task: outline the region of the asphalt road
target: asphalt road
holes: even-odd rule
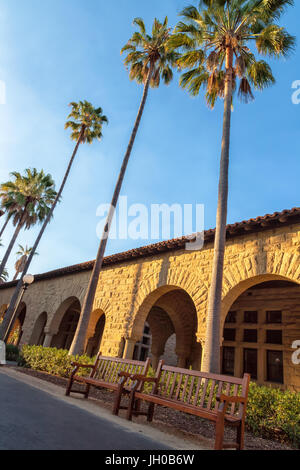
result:
[[[0,374],[0,450],[168,450],[166,446],[136,432],[131,432],[126,428],[116,424],[73,405],[60,400],[43,391],[39,390],[3,374]]]

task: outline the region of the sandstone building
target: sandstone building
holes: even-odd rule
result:
[[[205,245],[201,251],[186,251],[187,239],[171,240],[108,257],[105,260],[86,337],[86,352],[92,356],[100,350],[105,356],[144,357],[151,354],[154,367],[161,357],[185,367],[201,368],[202,351],[205,346],[205,323],[213,253],[214,230],[205,231]],[[292,362],[293,343],[300,338],[300,207],[228,226],[222,298],[222,367],[225,374],[240,376],[245,372],[250,372],[254,380],[261,384],[267,384],[300,391],[300,366]],[[69,349],[76,329],[93,261],[36,276],[35,282],[28,290],[19,309],[17,322],[20,326],[19,344],[36,344]],[[16,284],[12,282],[0,286],[0,314],[4,312]]]

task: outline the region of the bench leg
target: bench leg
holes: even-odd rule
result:
[[[88,384],[87,383],[86,389],[84,394],[84,398],[87,399],[88,399],[89,395],[90,389],[91,386]]]
[[[155,409],[155,405],[154,403],[150,403],[148,410],[147,419],[148,422],[152,422],[153,420],[154,413]]]
[[[71,391],[73,383],[73,376],[71,376],[68,382],[67,388],[66,391],[66,396],[70,396]]]
[[[141,400],[136,400],[135,403],[135,407],[134,407],[136,412],[139,412],[141,408]]]
[[[242,451],[243,449],[244,451],[244,440],[245,426],[245,422],[243,421],[242,420],[238,428],[237,429],[237,438],[238,450]]]
[[[119,387],[116,393],[116,397],[114,402],[113,411],[113,415],[118,416],[121,402],[122,396],[123,387]]]
[[[133,391],[132,390],[129,396],[129,400],[127,412],[127,420],[132,421],[133,412],[135,401],[135,392]]]
[[[223,450],[224,442],[224,428],[225,424],[224,420],[224,416],[220,413],[217,418],[216,425],[216,433],[215,446],[215,450]]]

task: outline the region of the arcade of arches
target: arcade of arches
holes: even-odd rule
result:
[[[168,364],[200,369],[206,338],[206,314],[213,253],[213,230],[205,233],[205,245],[201,251],[186,250],[182,241],[172,240],[107,258],[102,271],[88,328],[86,333],[85,352],[92,357],[100,351],[104,355],[143,359],[150,355],[154,368],[162,357]],[[221,364],[224,374],[240,376],[248,371],[258,383],[300,391],[300,365],[292,361],[294,343],[300,340],[300,209],[297,209],[229,226],[225,257],[222,302]],[[93,264],[92,262],[66,268],[37,276],[34,284],[27,290],[16,317],[14,332],[15,344],[34,344],[68,349],[72,343]],[[0,286],[0,319],[4,313],[16,283],[8,283]]]

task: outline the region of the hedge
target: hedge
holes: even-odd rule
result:
[[[257,436],[277,440],[291,444],[300,449],[300,393],[296,393],[263,386],[259,386],[252,382],[250,386],[247,410],[247,429]],[[23,346],[21,353],[21,358],[19,364],[36,370],[45,372],[67,378],[73,368],[71,364],[72,361],[79,362],[86,364],[93,364],[95,360],[87,356],[69,356],[68,351],[34,346]],[[89,374],[89,370],[81,369],[80,373],[85,375]],[[154,371],[150,368],[149,375],[154,376]]]
[[[13,361],[15,362],[19,360],[19,348],[16,346],[12,344],[7,344],[6,347],[6,360],[9,361]]]
[[[83,364],[89,364],[93,365],[96,360],[85,355],[79,356],[70,356],[68,351],[54,348],[45,348],[41,346],[32,346],[24,345],[20,353],[20,357],[17,365],[39,371],[46,372],[49,374],[59,376],[67,379],[73,369],[72,362],[79,362]],[[78,375],[89,375],[90,371],[89,369],[81,369],[78,373]]]

